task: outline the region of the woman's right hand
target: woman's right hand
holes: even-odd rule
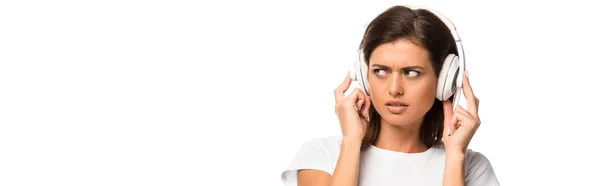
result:
[[[362,141],[366,131],[368,120],[368,112],[371,105],[371,101],[369,96],[365,94],[363,90],[359,88],[355,88],[349,96],[345,97],[344,93],[347,91],[352,81],[349,72],[343,83],[336,88],[334,92],[335,96],[336,102],[335,110],[339,120],[342,133],[344,139],[351,139],[355,140]]]

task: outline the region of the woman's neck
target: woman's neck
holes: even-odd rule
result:
[[[374,145],[379,148],[400,152],[411,153],[425,152],[427,149],[426,145],[419,139],[420,129],[422,121],[419,121],[414,124],[411,124],[402,126],[394,125],[390,124],[383,120],[381,122],[381,129],[377,139]]]

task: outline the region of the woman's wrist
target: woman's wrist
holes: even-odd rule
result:
[[[344,136],[342,139],[342,144],[345,145],[353,146],[357,145],[360,146],[362,142],[362,137],[352,137]]]
[[[465,183],[465,165],[464,154],[461,158],[460,154],[447,154],[446,159],[443,178],[443,185],[446,186],[463,186]]]
[[[448,149],[446,152],[446,161],[450,161],[455,162],[460,161],[464,162],[465,156],[465,152],[459,149],[460,150],[456,150]]]

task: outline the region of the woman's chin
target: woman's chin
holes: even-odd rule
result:
[[[411,123],[407,117],[408,116],[403,115],[385,114],[387,115],[382,115],[382,119],[384,122],[384,123],[395,126],[406,126],[410,124]]]

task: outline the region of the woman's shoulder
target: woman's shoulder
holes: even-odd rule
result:
[[[325,150],[339,150],[342,142],[342,137],[340,136],[326,136],[324,137],[318,137],[305,140],[303,146],[311,146],[323,148]]]
[[[465,153],[465,162],[467,166],[472,168],[483,167],[490,167],[491,169],[491,164],[488,158],[481,152],[477,151],[473,149],[467,149]]]
[[[281,178],[285,185],[295,185],[297,177],[297,171],[304,169],[320,170],[328,173],[332,175],[336,164],[342,140],[342,136],[331,136],[327,137],[319,137],[305,140],[289,164],[285,168],[281,174]]]
[[[306,139],[300,147],[297,156],[309,156],[313,157],[332,158],[337,158],[337,154],[339,153],[341,147],[342,139],[344,139],[340,136],[326,136],[324,137],[318,137]]]
[[[481,184],[490,185],[499,185],[496,175],[491,162],[488,158],[484,153],[471,149],[467,149],[465,153],[465,182],[469,185],[483,185]]]
[[[337,158],[341,148],[342,138],[341,136],[328,136],[324,137],[318,137],[305,140],[301,146],[298,152],[297,156],[307,156],[313,158],[318,158],[330,161],[336,161],[335,159]]]

